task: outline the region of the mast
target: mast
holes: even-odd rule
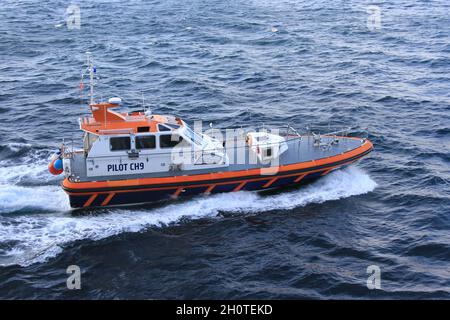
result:
[[[96,71],[96,69],[93,65],[93,60],[91,54],[92,53],[88,51],[87,53],[86,51],[88,69],[89,73],[90,81],[89,80],[90,90],[90,105],[93,105],[94,103],[94,74]]]

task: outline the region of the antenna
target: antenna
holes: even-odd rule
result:
[[[90,105],[94,104],[94,73],[96,73],[96,69],[93,64],[93,61],[91,52],[87,51],[89,52],[86,52],[87,64],[88,68],[86,69],[89,71],[90,83],[89,82],[90,88]]]
[[[150,107],[146,107],[145,102],[143,91],[141,91],[142,101],[142,106],[144,113],[144,114],[146,117],[150,117],[151,115],[151,111]]]

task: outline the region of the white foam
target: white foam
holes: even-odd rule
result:
[[[71,242],[84,239],[97,240],[125,232],[140,232],[151,226],[161,226],[177,222],[184,217],[191,219],[210,217],[216,217],[219,211],[231,212],[254,213],[277,209],[290,209],[312,203],[318,203],[366,193],[371,191],[376,187],[376,183],[363,171],[355,167],[351,167],[344,170],[337,171],[310,185],[293,191],[266,196],[262,196],[252,192],[224,193],[207,197],[197,197],[182,203],[175,203],[153,209],[110,209],[107,214],[83,216],[74,216],[63,212],[50,214],[7,216],[7,222],[3,222],[0,228],[0,243],[14,243],[13,248],[0,256],[0,264],[14,264],[27,265],[37,262],[41,262],[60,253],[63,246]],[[51,187],[45,187],[46,190],[39,190],[43,187],[37,187],[35,196],[22,188],[9,190],[9,196],[13,198],[15,205],[5,205],[6,197],[1,196],[5,190],[0,190],[0,206],[17,208],[20,201],[25,201],[29,205],[35,201],[44,208],[55,205],[64,211],[68,202]],[[51,202],[45,195],[51,190],[57,196]],[[13,194],[20,191],[20,195]]]
[[[69,210],[70,208],[67,196],[59,186],[48,186],[26,187],[11,185],[0,185],[0,213],[13,213],[25,209],[36,209],[40,211],[46,210],[51,212]]]
[[[47,167],[40,164],[23,164],[21,165],[5,167],[0,167],[0,184],[44,184],[50,182],[61,180],[61,176],[56,176],[52,175],[48,172]]]
[[[31,150],[24,156],[17,159],[7,159],[0,161],[0,184],[44,184],[48,182],[56,181],[61,179],[61,176],[54,176],[48,173],[47,166],[53,153],[49,150]],[[31,147],[27,144],[16,144],[12,143],[7,145],[9,149],[15,152],[19,152],[23,148]]]

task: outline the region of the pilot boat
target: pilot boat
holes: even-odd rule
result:
[[[88,53],[86,72],[90,79],[90,115],[79,119],[80,128],[84,133],[82,148],[77,149],[63,142],[60,149],[53,157],[48,167],[51,174],[64,174],[62,187],[69,197],[71,208],[82,208],[138,204],[189,196],[206,195],[227,192],[256,191],[301,184],[324,176],[335,170],[353,163],[372,152],[373,145],[367,138],[351,136],[351,129],[320,133],[310,130],[302,135],[288,124],[281,129],[264,127],[257,129],[251,129],[223,130],[211,128],[203,134],[202,127],[193,129],[183,120],[176,116],[152,114],[150,110],[123,112],[117,110],[122,104],[120,97],[98,102],[94,101],[94,75],[96,71],[91,57]]]

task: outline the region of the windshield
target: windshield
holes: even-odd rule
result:
[[[203,139],[200,134],[194,132],[192,129],[187,126],[185,126],[185,133],[189,139],[195,143],[196,144],[202,146],[203,144]]]

